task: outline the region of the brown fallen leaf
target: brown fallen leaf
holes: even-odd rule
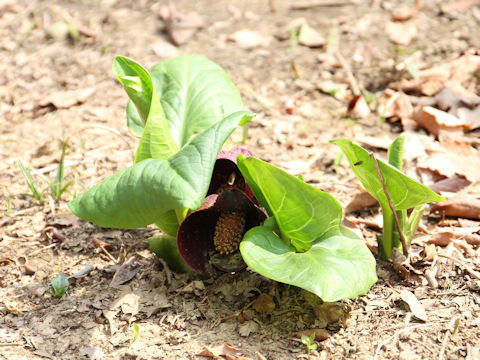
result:
[[[378,201],[366,191],[362,192],[356,193],[354,197],[350,202],[345,209],[346,214],[357,211],[364,210],[364,209],[374,207],[379,205]]]
[[[402,290],[400,293],[400,297],[408,306],[413,315],[418,319],[425,322],[429,320],[428,319],[427,315],[423,306],[418,300],[416,296],[411,292],[407,290]]]
[[[390,41],[398,45],[408,46],[411,42],[417,35],[417,30],[416,26],[412,23],[403,23],[388,21],[385,27],[385,31]]]
[[[202,18],[198,13],[194,11],[186,13],[180,13],[173,4],[160,7],[160,17],[164,22],[166,31],[174,45],[183,45],[189,42],[196,32],[204,27],[204,22]]]
[[[315,334],[315,340],[318,341],[323,341],[329,338],[330,336],[329,332],[325,329],[307,329],[309,330],[305,330],[299,331],[296,335],[296,337],[300,339],[304,336],[310,337],[313,334]]]
[[[464,175],[459,174],[455,174],[450,177],[440,180],[429,186],[432,190],[438,193],[441,192],[452,192],[450,193],[458,192],[465,188],[469,186],[472,182],[467,179]]]
[[[437,211],[445,216],[460,217],[474,219],[480,219],[480,194],[473,194],[466,191],[463,191],[458,193],[444,202],[436,203],[433,207],[431,211],[433,212]]]
[[[110,284],[112,286],[116,286],[121,285],[132,279],[138,272],[142,269],[143,265],[138,263],[133,257],[129,262],[119,267],[115,273]]]
[[[154,43],[152,46],[152,50],[155,55],[162,59],[166,59],[177,56],[179,55],[179,51],[177,47],[166,41],[161,41]]]
[[[466,12],[470,8],[479,4],[479,0],[459,0],[451,2],[450,2],[446,4],[442,4],[440,8],[441,8],[442,13],[446,14],[457,13],[462,13]]]
[[[83,357],[87,356],[90,360],[99,360],[104,358],[104,354],[103,350],[99,347],[84,346],[79,349],[79,355]]]
[[[427,130],[438,139],[447,132],[462,133],[470,128],[465,122],[450,114],[430,106],[423,106],[414,113],[413,118],[419,125]]]
[[[364,118],[370,114],[370,109],[368,105],[363,96],[359,95],[355,95],[349,103],[347,109],[347,116],[356,119]]]
[[[393,21],[405,21],[417,15],[419,11],[423,8],[423,0],[417,0],[415,6],[411,7],[403,7],[395,9],[392,13],[391,17]]]
[[[67,91],[57,91],[49,94],[40,101],[39,104],[40,107],[46,107],[52,105],[58,109],[64,109],[69,108],[75,105],[84,103],[96,90],[95,87],[91,87],[87,88]]]
[[[308,23],[303,23],[300,27],[298,33],[298,41],[301,45],[312,48],[316,48],[324,46],[326,44],[326,40],[324,36],[320,34],[317,30],[308,25]]]
[[[236,32],[232,34],[228,37],[228,40],[237,43],[241,48],[246,49],[250,49],[261,46],[265,46],[269,44],[271,40],[270,38],[258,32],[248,29],[244,29]]]
[[[480,128],[480,105],[473,110],[469,110],[471,109],[465,107],[461,107],[457,109],[457,115],[459,119],[463,121],[469,126],[470,130],[472,130]]]
[[[228,343],[224,344],[216,344],[212,346],[208,346],[204,345],[202,350],[196,355],[200,356],[209,357],[216,359],[222,359],[221,356],[225,356],[229,355],[232,356],[241,356],[242,352]]]
[[[386,89],[381,95],[379,99],[379,104],[378,113],[386,118],[390,118],[395,117],[402,119],[403,118],[411,118],[413,114],[413,107],[407,95],[400,91],[395,91],[391,89]]]
[[[274,302],[272,297],[268,294],[264,293],[261,293],[254,302],[252,306],[257,312],[265,314],[271,314],[274,310],[276,306]]]

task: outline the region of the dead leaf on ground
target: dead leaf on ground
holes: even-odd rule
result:
[[[417,164],[417,169],[421,176],[424,183],[429,183],[425,179],[430,176],[434,182],[457,176],[457,180],[453,179],[452,181],[457,181],[459,186],[456,192],[460,191],[462,185],[461,178],[463,177],[472,184],[480,181],[480,150],[467,143],[453,140],[449,140],[441,143],[436,142],[429,145],[426,150],[428,154],[418,159]]]
[[[359,95],[355,95],[349,103],[347,109],[347,116],[352,118],[355,119],[359,119],[367,117],[370,113],[370,109],[366,101],[363,96]]]
[[[374,207],[379,205],[378,201],[366,191],[362,192],[356,193],[354,197],[350,202],[345,209],[346,214],[357,211],[364,210],[364,209]]]
[[[459,13],[463,13],[469,10],[470,8],[479,4],[478,0],[459,0],[451,2],[450,2],[446,4],[442,4],[440,8],[441,8],[442,13],[446,14]]]
[[[62,90],[51,93],[42,99],[39,103],[39,107],[46,107],[52,105],[58,109],[66,109],[78,104],[82,104],[96,91],[95,87],[88,87],[90,88],[79,89],[67,91]]]
[[[196,32],[204,27],[204,22],[202,18],[198,13],[194,11],[186,13],[179,13],[173,4],[160,7],[160,17],[164,22],[166,31],[174,45],[179,46],[188,43]]]
[[[254,333],[258,331],[259,329],[259,325],[253,320],[247,320],[249,321],[245,321],[242,325],[241,323],[238,328],[239,334],[243,337],[247,337],[252,333]]]
[[[419,125],[427,130],[438,139],[440,139],[448,133],[455,133],[460,134],[464,131],[470,128],[468,124],[454,116],[441,110],[428,106],[423,106],[413,114],[413,118]]]
[[[161,41],[157,42],[152,45],[152,49],[153,53],[161,59],[166,59],[177,56],[179,55],[179,51],[177,47],[166,41]]]
[[[423,8],[423,0],[417,0],[415,6],[411,7],[401,7],[393,10],[391,17],[393,21],[405,21],[417,15],[419,11]]]
[[[229,355],[234,357],[242,355],[242,351],[234,347],[231,344],[228,343],[224,344],[217,344],[212,346],[208,346],[204,345],[203,349],[196,355],[200,356],[209,357],[216,359],[222,358],[220,357]]]
[[[248,29],[244,29],[236,32],[232,34],[228,37],[228,40],[237,43],[241,48],[246,49],[250,49],[261,46],[265,46],[269,44],[271,40],[270,38],[258,32]]]
[[[318,306],[314,306],[313,309],[317,319],[321,320],[325,325],[334,324],[340,321],[345,325],[346,320],[349,316],[350,308],[343,303],[337,302],[339,303],[324,303]]]
[[[407,95],[400,91],[395,91],[391,89],[386,89],[381,95],[379,99],[379,104],[378,113],[386,118],[390,118],[395,117],[402,119],[403,118],[411,118],[413,114],[413,107]]]
[[[413,315],[418,319],[425,322],[428,321],[428,318],[424,308],[415,295],[411,292],[407,290],[403,290],[399,293],[401,298],[408,306]]]
[[[417,30],[416,26],[412,23],[404,23],[394,22],[388,21],[385,27],[385,31],[390,41],[398,45],[408,46],[411,42],[417,35]]]
[[[253,304],[253,309],[260,313],[267,314],[271,314],[274,310],[276,306],[274,302],[272,297],[268,294],[264,293],[261,293],[257,298]]]
[[[118,268],[114,275],[110,284],[112,286],[118,286],[123,284],[130,280],[142,269],[143,265],[138,263],[134,258],[127,263]]]
[[[436,182],[429,187],[433,190],[438,193],[443,192],[448,192],[453,193],[458,192],[465,188],[469,186],[472,182],[467,179],[464,175],[459,174],[455,174],[450,177]]]
[[[480,219],[480,194],[474,194],[464,191],[459,193],[448,199],[444,202],[436,203],[431,210],[432,212],[437,211],[445,216],[460,217],[474,219]]]
[[[323,341],[329,338],[330,336],[329,332],[325,329],[307,329],[309,330],[305,330],[299,331],[296,335],[296,337],[300,339],[304,336],[310,337],[313,334],[315,334],[315,340],[318,341]]]
[[[79,349],[79,353],[82,357],[86,356],[91,360],[98,360],[103,359],[105,355],[103,351],[100,347],[96,347],[84,346]]]
[[[316,48],[324,46],[326,43],[326,38],[322,35],[316,30],[306,23],[303,23],[300,27],[298,31],[298,41],[301,45],[312,48]]]

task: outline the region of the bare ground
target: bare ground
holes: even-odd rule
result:
[[[132,163],[137,139],[125,128],[126,95],[110,70],[116,54],[132,57],[148,68],[159,61],[168,39],[159,16],[161,1],[0,1],[0,266],[0,359],[75,359],[79,358],[130,359],[194,359],[204,346],[229,343],[250,359],[370,359],[378,352],[377,359],[480,359],[480,283],[464,267],[478,267],[478,248],[462,263],[443,262],[436,289],[424,282],[411,286],[398,277],[390,264],[378,261],[378,282],[366,295],[341,304],[350,311],[347,319],[327,325],[331,338],[319,343],[318,349],[307,355],[306,348],[295,336],[299,330],[324,327],[303,291],[267,280],[249,271],[234,275],[226,274],[216,279],[190,279],[167,269],[159,259],[147,250],[143,240],[159,231],[153,227],[132,231],[100,228],[73,217],[66,206],[70,193],[57,203],[46,194],[46,205],[21,194],[28,191],[16,161],[22,160],[47,177],[34,176],[41,190],[54,178],[63,140],[71,139],[66,158],[68,178],[76,181],[69,191],[76,194]],[[371,137],[393,140],[401,126],[382,122],[375,115],[353,122],[345,118],[346,104],[318,90],[320,82],[330,79],[350,85],[345,69],[329,70],[321,67],[318,58],[326,49],[297,46],[273,38],[295,18],[303,17],[326,38],[338,28],[339,48],[361,87],[375,91],[399,76],[395,51],[385,35],[383,28],[400,1],[375,1],[371,4],[339,2],[332,6],[312,6],[305,10],[293,10],[294,1],[181,1],[175,3],[178,9],[198,10],[207,25],[186,45],[176,48],[179,54],[201,53],[223,66],[241,90],[246,108],[257,112],[245,145],[263,159],[292,172],[305,172],[305,180],[334,195],[345,207],[357,189],[352,174],[346,163],[335,166],[337,150],[328,140],[341,137],[352,139]],[[421,52],[417,61],[425,68],[457,58],[463,52],[480,47],[479,23],[471,11],[451,16],[439,13],[440,1],[426,1],[423,10],[413,19],[419,34],[409,47]],[[60,272],[70,275],[91,264],[95,269],[88,276],[72,280],[67,295],[58,300],[52,296],[49,280]],[[43,104],[47,95],[57,91],[75,91],[88,88],[94,89],[92,96],[64,108]],[[247,50],[227,38],[236,31],[249,28],[266,37],[261,45]],[[412,290],[427,312],[427,322],[418,321],[398,295],[405,288]],[[132,259],[141,269],[130,282],[116,287],[109,284],[120,265]],[[271,316],[255,312],[250,304],[262,293],[271,293],[277,307]],[[374,49],[376,61],[357,63],[353,60],[363,47]],[[82,31],[73,41],[59,24],[69,22]],[[101,239],[112,246],[108,253],[96,251],[91,239]],[[140,336],[133,342],[132,322],[139,324]],[[64,235],[65,241],[49,231],[44,229],[51,226]],[[363,235],[374,240],[375,231],[367,227]],[[240,133],[234,135],[228,146],[237,146]],[[292,55],[297,67],[297,75],[292,68]],[[68,98],[81,97],[76,92]]]

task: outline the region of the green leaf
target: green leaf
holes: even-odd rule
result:
[[[128,127],[132,132],[135,136],[140,137],[142,136],[144,129],[144,125],[140,116],[137,109],[136,108],[134,103],[130,100],[129,100],[126,111],[127,119],[127,125]]]
[[[34,198],[40,202],[43,205],[44,201],[43,197],[36,187],[34,180],[31,174],[31,170],[20,161],[18,161],[18,165],[30,190],[32,191],[32,194],[26,194]]]
[[[262,225],[249,230],[240,245],[242,256],[247,265],[262,275],[274,280],[300,287],[313,293],[322,298],[326,302],[336,301],[345,298],[352,298],[366,293],[373,284],[377,281],[375,265],[375,259],[363,242],[352,232],[340,226],[333,228],[314,241],[311,248],[307,251],[302,253],[296,253],[294,247],[285,243],[275,234]]]
[[[443,197],[437,194],[432,190],[418,182],[405,175],[400,171],[390,165],[378,160],[379,168],[387,188],[392,198],[396,210],[405,210],[423,204],[431,202],[444,201]],[[387,199],[377,175],[373,162],[366,150],[348,140],[340,139],[332,142],[338,145],[345,154],[348,159],[353,171],[368,192],[379,201],[383,209],[387,209],[389,207]]]
[[[203,131],[232,113],[238,111],[243,107],[239,91],[223,69],[218,65],[204,57],[199,55],[186,55],[164,60],[153,67],[151,71],[152,79],[166,117],[171,134],[177,145],[181,148],[188,142],[193,135]]]
[[[332,196],[277,168],[256,158],[239,156],[237,160],[238,166],[243,175],[251,187],[255,195],[260,202],[275,219],[283,236],[291,242],[297,251],[307,251],[311,246],[312,242],[332,228],[339,225],[341,221],[342,212],[340,204]]]
[[[145,127],[136,155],[135,162],[139,162],[147,158],[155,158],[166,159],[176,153],[179,148],[171,136],[166,119],[150,74],[142,67],[134,61],[126,57],[116,56],[113,69],[115,74],[124,87],[131,100],[135,105],[138,113]]]
[[[175,210],[170,210],[166,212],[165,212],[160,218],[155,221],[155,225],[166,234],[171,236],[176,237],[177,232],[179,227],[179,224],[177,216]]]
[[[400,171],[402,171],[403,167],[404,144],[405,139],[405,135],[403,134],[402,134],[395,139],[390,146],[387,153],[388,159],[388,163]]]
[[[255,115],[242,111],[230,115],[194,138],[176,154],[167,159],[147,159],[138,163],[111,176],[79,196],[68,204],[72,212],[79,217],[104,227],[127,228],[138,228],[156,222],[164,216],[171,217],[167,212],[176,209],[190,208],[195,209],[199,207],[207,192],[216,157],[222,145],[236,127],[250,120]]]
[[[176,238],[171,236],[156,236],[148,239],[147,242],[149,245],[149,250],[157,255],[164,260],[171,269],[183,273],[188,273],[192,274],[193,272],[183,260],[178,251],[176,240]]]
[[[139,325],[135,322],[132,323],[133,332],[134,336],[133,337],[133,341],[136,341],[139,335],[139,331],[140,331]]]
[[[69,285],[69,282],[67,278],[64,274],[59,274],[51,280],[51,284],[54,291],[54,296],[59,299],[63,297],[67,290]]]
[[[147,70],[133,60],[122,56],[117,56],[114,61],[113,68],[114,73],[124,88],[130,98],[136,107],[144,125],[146,124],[150,109],[150,104],[152,100],[153,86],[152,80]]]

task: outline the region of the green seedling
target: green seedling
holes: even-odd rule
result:
[[[315,350],[317,349],[317,345],[314,340],[315,338],[315,333],[312,333],[310,337],[306,335],[302,335],[301,338],[302,343],[307,346],[307,352],[308,354],[311,350]]]
[[[46,177],[42,176],[43,179],[48,183],[48,187],[54,199],[58,201],[61,200],[62,196],[74,182],[74,180],[71,180],[64,184],[65,176],[65,169],[64,165],[65,153],[68,146],[66,142],[62,146],[62,150],[61,155],[54,182],[50,182]],[[43,191],[39,191],[32,176],[30,167],[25,166],[20,160],[18,164],[28,186],[32,193],[30,194],[20,194],[25,196],[29,196],[39,201],[42,205],[44,204]]]
[[[54,296],[58,299],[61,299],[63,296],[67,291],[69,285],[69,281],[65,275],[61,273],[55,277],[51,280],[51,284],[54,292]]]
[[[55,200],[59,201],[63,195],[67,190],[74,182],[74,180],[71,180],[64,184],[65,174],[64,162],[66,150],[68,146],[66,141],[62,146],[62,150],[60,159],[59,164],[54,182],[49,184],[49,187],[53,196]]]
[[[36,186],[35,182],[31,174],[31,169],[24,164],[20,161],[18,161],[18,165],[30,190],[33,193],[29,194],[22,194],[22,195],[31,197],[39,201],[42,205],[44,204],[44,200],[42,194],[38,190]]]
[[[133,333],[133,341],[135,342],[137,339],[139,335],[140,329],[138,324],[134,322],[132,323]]]
[[[383,217],[383,232],[379,239],[379,251],[382,259],[390,259],[394,247],[406,254],[426,207],[427,203],[446,200],[424,185],[405,175],[402,171],[402,166],[404,147],[404,136],[400,135],[391,145],[388,151],[388,164],[376,159],[364,149],[348,140],[338,140],[332,141],[339,146],[346,156],[354,173],[363,185],[367,192],[379,201]],[[414,209],[408,218],[406,211],[410,209]],[[391,205],[388,198],[391,197]],[[378,172],[376,167],[378,163]]]

